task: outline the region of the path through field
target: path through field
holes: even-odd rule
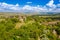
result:
[[[16,23],[16,24],[15,28],[18,29],[23,25],[26,23]]]
[[[29,21],[26,23],[22,22],[21,24],[20,22],[16,23],[16,24],[15,28],[18,29],[21,27],[21,26],[30,24],[36,22],[34,21]],[[53,24],[57,24],[55,23],[60,22],[59,20],[57,21],[46,22],[40,23],[46,25]]]
[[[35,22],[33,21],[29,21],[26,23],[22,22],[21,24],[20,22],[16,23],[16,24],[15,28],[18,29],[23,25],[27,25]]]
[[[60,22],[59,20],[55,21],[47,22],[41,23],[47,25],[51,24],[55,24],[59,22]]]

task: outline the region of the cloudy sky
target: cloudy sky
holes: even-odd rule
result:
[[[60,12],[60,0],[0,0],[0,12]]]

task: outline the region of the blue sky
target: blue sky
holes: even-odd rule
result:
[[[48,1],[44,0],[0,0],[0,2],[5,2],[9,4],[16,4],[17,3],[21,5],[26,5],[28,1],[29,2],[33,2],[32,3],[28,5],[46,5],[44,4],[49,3],[47,2],[51,0],[46,0]]]
[[[27,11],[36,12],[59,12],[60,10],[60,0],[0,0],[0,12],[5,12],[3,11],[8,12],[23,12]]]
[[[17,3],[22,6],[28,4],[27,2],[32,2],[32,3],[28,5],[34,5],[32,6],[37,5],[42,5],[42,6],[48,3],[50,0],[0,0],[0,2],[4,2],[8,4],[17,4]],[[59,0],[54,0],[54,4],[58,4],[59,2]]]

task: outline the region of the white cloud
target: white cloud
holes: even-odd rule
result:
[[[32,7],[28,5],[26,5],[21,9],[26,10],[32,10]]]
[[[5,11],[6,12],[10,11],[10,12],[25,12],[25,11],[29,11],[29,12],[51,12],[54,11],[54,12],[60,11],[60,9],[59,8],[57,9],[56,7],[59,7],[60,6],[60,4],[57,4],[57,5],[53,4],[55,2],[52,0],[44,6],[38,5],[36,6],[25,5],[23,7],[20,7],[20,5],[19,4],[13,5],[14,4],[0,3],[0,12],[2,12],[3,11],[4,12]],[[50,8],[46,7],[49,6]],[[46,5],[48,5],[46,6]],[[55,5],[55,6],[54,5]],[[55,7],[56,6],[56,7]]]
[[[21,9],[26,10],[28,10],[36,12],[42,12],[40,11],[44,12],[48,9],[45,7],[40,7],[39,5],[35,6],[32,6],[26,5]]]
[[[54,4],[54,0],[51,0],[45,5],[48,6],[48,11],[50,12],[55,10],[57,6],[57,5]]]
[[[17,6],[19,6],[18,2],[16,5]]]
[[[5,9],[14,10],[19,10],[20,8],[19,9],[19,4],[13,5],[13,4],[1,3],[0,4],[0,10],[1,8],[7,10]]]
[[[26,2],[27,4],[31,4],[33,2]]]
[[[54,0],[50,0],[46,5],[50,7],[54,7],[55,9],[56,5],[54,4]]]

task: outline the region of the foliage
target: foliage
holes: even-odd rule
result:
[[[60,38],[58,37],[60,35],[60,22],[58,22],[57,24],[49,24],[49,25],[45,25],[45,24],[43,24],[44,22],[51,22],[55,20],[57,21],[55,17],[54,18],[51,17],[49,18],[49,17],[40,17],[35,15],[35,16],[27,16],[25,22],[23,22],[24,24],[22,26],[20,26],[20,28],[18,29],[15,28],[17,22],[18,23],[19,22],[19,16],[16,16],[12,18],[3,18],[3,19],[5,19],[5,20],[0,21],[0,40],[39,40],[40,39],[40,40],[60,40]],[[56,33],[54,34],[53,32],[54,29]],[[1,20],[2,18],[0,18]],[[55,19],[54,18],[55,18]],[[54,20],[53,19],[54,19]],[[58,20],[59,20],[59,19]],[[47,23],[48,24],[48,23]],[[56,34],[57,33],[57,34]],[[56,35],[55,34],[56,34]]]

